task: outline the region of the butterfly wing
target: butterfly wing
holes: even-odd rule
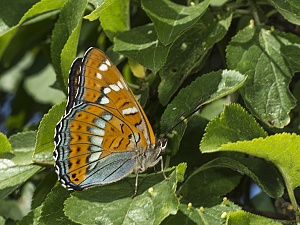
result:
[[[89,187],[113,182],[122,178],[132,172],[135,164],[138,152],[147,150],[149,146],[155,146],[155,138],[147,117],[120,73],[104,53],[99,50],[91,47],[85,54],[84,58],[75,60],[69,75],[69,95],[66,113],[56,127],[56,133],[55,138],[56,148],[54,154],[56,162],[56,170],[59,175],[61,183],[70,189],[83,189]]]
[[[155,145],[155,137],[150,124],[142,108],[139,103],[135,98],[132,92],[120,72],[103,52],[95,48],[91,48],[86,52],[83,68],[84,79],[81,80],[79,86],[84,87],[84,90],[77,97],[78,101],[84,101],[97,102],[102,105],[104,105],[108,108],[115,109],[115,115],[119,114],[122,117],[130,124],[132,124],[147,137],[147,145]]]
[[[84,59],[80,58],[76,58],[72,64],[71,69],[69,73],[69,77],[68,96],[68,102],[66,108],[66,115],[74,105],[75,103],[75,97],[77,92],[78,86],[78,82],[79,76],[81,72],[82,60]]]

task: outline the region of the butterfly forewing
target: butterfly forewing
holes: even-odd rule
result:
[[[82,189],[96,185],[114,182],[126,176],[134,170],[134,165],[136,162],[136,156],[138,151],[146,151],[150,146],[154,147],[155,143],[155,138],[151,127],[140,105],[136,100],[121,74],[108,58],[99,50],[91,47],[85,54],[84,58],[75,60],[71,69],[69,79],[69,97],[65,115],[57,125],[55,138],[56,148],[54,155],[56,162],[56,169],[62,183],[70,189]]]
[[[103,105],[108,108],[115,109],[114,115],[122,117],[130,124],[132,124],[140,130],[147,137],[149,137],[149,144],[154,145],[155,143],[155,138],[151,127],[140,105],[134,96],[121,74],[104,53],[97,49],[91,48],[86,52],[83,64],[82,79],[80,79],[80,84],[83,88],[81,93],[76,97],[79,99],[96,103]]]

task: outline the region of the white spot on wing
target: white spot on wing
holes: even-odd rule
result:
[[[92,153],[89,157],[88,161],[91,163],[96,161],[99,160],[100,156],[101,156],[101,152],[95,152],[97,153]]]
[[[106,122],[100,119],[96,119],[93,121],[96,126],[101,128],[104,129],[105,128]]]
[[[103,131],[105,130],[101,129],[98,128],[93,127],[89,129],[91,133],[92,133],[99,136],[103,136],[105,132]]]
[[[111,91],[111,89],[107,87],[103,89],[103,93],[106,94],[110,93]]]
[[[99,146],[94,146],[96,145],[91,145],[89,148],[91,152],[102,152],[102,148],[100,146],[99,148],[100,144],[101,146],[102,144],[103,139],[101,138],[102,139],[101,142],[102,143],[98,143]]]
[[[99,118],[97,119],[96,119],[93,121],[95,125],[103,129],[105,128],[106,124],[106,122]]]
[[[102,79],[102,75],[98,72],[97,71],[96,76],[97,78]]]
[[[103,138],[101,137],[94,136],[90,138],[91,143],[94,145],[101,145],[103,140]]]
[[[121,88],[119,89],[123,89],[124,88],[123,84],[119,81],[118,80],[117,85]]]
[[[100,103],[102,105],[108,104],[109,103],[109,99],[105,96],[103,96],[100,100],[99,104]]]
[[[112,115],[110,114],[106,114],[102,116],[103,119],[107,121],[110,121],[112,119]]]
[[[132,108],[127,108],[122,110],[122,114],[124,115],[133,114],[139,111],[138,110],[136,107],[130,107]]]
[[[110,88],[117,92],[118,90],[119,92],[120,88],[119,86],[115,84],[112,84],[108,86],[110,87]]]
[[[101,65],[100,63],[99,70],[102,71],[107,71],[108,69],[108,65],[104,63],[102,63]]]
[[[141,131],[142,131],[143,127],[142,124],[140,124],[136,126],[137,129]]]
[[[138,133],[134,133],[136,143],[137,142],[140,140],[140,137]]]
[[[107,59],[106,58],[105,64],[108,64],[106,65],[111,66],[111,64],[109,60]]]

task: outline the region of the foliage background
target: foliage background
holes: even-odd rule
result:
[[[236,0],[171,1],[165,0],[91,0],[40,0],[8,1],[0,0],[0,143],[0,224],[204,224],[283,224],[300,223],[297,201],[299,197],[300,172],[299,103],[299,47],[300,5],[297,0]],[[58,185],[52,159],[54,128],[65,111],[68,73],[75,56],[82,56],[90,46],[101,48],[120,69],[144,108],[156,133],[163,134],[178,121],[182,121],[175,129],[168,133],[169,143],[164,159],[170,180],[163,180],[162,174],[151,171],[140,176],[139,195],[131,199],[135,177],[131,176],[117,183],[80,192],[70,192]],[[186,121],[179,118],[199,109]]]

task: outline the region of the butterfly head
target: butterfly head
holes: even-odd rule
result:
[[[160,137],[162,138],[158,138],[156,144],[156,148],[159,148],[161,153],[164,153],[164,151],[167,145],[168,139],[164,137]]]
[[[144,172],[147,168],[155,166],[159,161],[162,161],[162,157],[161,155],[164,151],[166,147],[167,143],[167,138],[158,138],[156,142],[155,146],[154,146],[149,147],[146,151],[142,151],[142,152],[137,159],[136,167],[135,167],[134,171],[136,171],[139,173]]]

